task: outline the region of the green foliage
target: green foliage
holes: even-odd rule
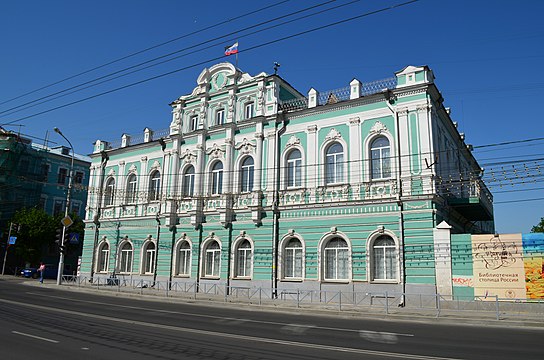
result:
[[[532,227],[531,232],[536,233],[544,233],[544,217],[542,217],[538,225]]]

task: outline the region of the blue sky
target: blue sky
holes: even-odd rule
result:
[[[168,128],[171,118],[169,102],[192,90],[202,69],[218,62],[235,58],[221,58],[224,47],[237,39],[240,43],[239,68],[253,75],[262,71],[273,73],[273,62],[281,63],[279,74],[304,94],[312,87],[322,91],[345,87],[354,77],[365,82],[391,77],[394,72],[408,65],[428,65],[435,73],[437,85],[468,143],[475,145],[475,156],[485,168],[489,186],[494,194],[497,231],[501,233],[528,232],[544,215],[543,167],[544,141],[531,139],[544,137],[544,121],[540,107],[544,85],[544,26],[540,15],[544,12],[544,2],[537,0],[508,1],[504,0],[424,0],[249,50],[255,46],[397,4],[404,1],[318,1],[245,0],[191,2],[168,0],[94,1],[88,2],[64,0],[28,0],[23,2],[5,0],[0,6],[0,33],[2,48],[0,59],[0,123],[20,124],[22,133],[63,143],[51,129],[58,126],[70,140],[78,153],[89,154],[96,139],[117,141],[123,133],[140,134],[146,126],[156,130]],[[41,104],[40,98],[165,54],[203,43],[202,49],[169,62]],[[278,17],[283,21],[296,19],[285,15],[298,11],[297,17],[348,3],[335,10],[253,34],[239,30]],[[191,33],[195,34],[13,100],[19,96],[139,51]],[[173,74],[52,111],[48,110],[145,79],[183,68]],[[312,12],[300,11],[311,6],[317,6]],[[238,16],[267,7],[243,18]],[[508,145],[477,147],[519,141]]]

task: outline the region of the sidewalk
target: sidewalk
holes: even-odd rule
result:
[[[291,301],[268,299],[258,301],[220,295],[196,293],[167,292],[151,288],[120,288],[116,286],[103,286],[99,288],[89,285],[65,285],[57,286],[55,280],[46,280],[41,285],[37,280],[25,279],[21,281],[26,285],[40,287],[56,288],[63,291],[75,291],[107,296],[134,298],[150,301],[159,301],[173,303],[185,302],[206,306],[215,306],[232,307],[249,306],[254,310],[268,311],[329,316],[360,317],[368,319],[391,321],[420,322],[438,324],[452,324],[490,327],[515,327],[544,329],[544,317],[542,313],[544,309],[544,304],[534,304],[539,306],[539,312],[500,312],[498,321],[496,312],[490,311],[484,311],[441,309],[438,313],[437,309],[424,309],[413,307],[408,303],[406,307],[390,307],[386,309],[378,306],[374,307],[354,306],[350,304],[339,305],[335,304],[311,303],[295,303]]]

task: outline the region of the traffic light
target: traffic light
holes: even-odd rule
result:
[[[59,249],[60,253],[65,254],[66,252],[66,246],[64,245],[59,245]]]
[[[63,244],[61,243],[62,235],[62,228],[60,228],[56,229],[55,243],[59,244]]]

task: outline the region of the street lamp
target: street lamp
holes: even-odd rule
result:
[[[70,166],[68,187],[66,196],[65,219],[68,215],[71,195],[72,181],[73,174],[74,156],[74,149],[71,143],[60,130],[59,128],[55,127],[54,131],[64,138],[67,141],[71,148],[71,162]],[[59,242],[59,261],[57,277],[57,285],[61,285],[61,279],[63,274],[64,266],[64,253],[63,249],[67,226],[63,223],[62,237]]]

